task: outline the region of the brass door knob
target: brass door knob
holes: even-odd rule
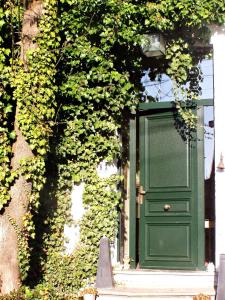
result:
[[[164,210],[167,211],[169,211],[171,209],[171,205],[169,204],[165,204],[164,206]]]

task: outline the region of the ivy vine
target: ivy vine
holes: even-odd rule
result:
[[[23,10],[20,4],[0,0],[0,179],[0,210],[10,201],[10,189],[16,176],[23,175],[32,185],[28,209],[23,221],[23,228],[18,230],[18,239],[20,247],[19,257],[21,266],[21,277],[26,284],[32,287],[38,284],[40,300],[52,290],[58,293],[54,299],[64,299],[62,295],[75,294],[82,285],[96,274],[96,266],[100,238],[105,234],[113,242],[116,238],[118,223],[118,213],[121,202],[121,194],[119,188],[121,177],[115,174],[107,178],[100,178],[96,170],[102,160],[109,164],[121,161],[122,146],[120,137],[123,130],[123,124],[127,124],[130,113],[134,111],[143,91],[140,82],[146,64],[150,66],[155,74],[163,71],[169,75],[174,83],[177,108],[180,114],[190,127],[194,127],[196,120],[191,111],[180,103],[179,94],[187,101],[197,99],[200,92],[199,85],[202,76],[197,70],[197,63],[204,57],[205,53],[196,53],[195,41],[205,42],[209,36],[206,25],[213,22],[224,24],[224,1],[220,0],[202,1],[194,0],[163,0],[154,2],[143,0],[94,0],[43,0],[43,13],[38,23],[39,33],[34,42],[38,46],[26,53],[26,66],[20,58],[18,42],[20,37],[16,35],[14,27],[21,31],[21,17]],[[73,254],[65,255],[65,245],[64,226],[74,224],[71,215],[71,188],[82,183],[85,187],[83,201],[85,212],[80,224],[80,241]],[[150,32],[163,32],[167,42],[166,57],[161,60],[146,60],[139,49],[142,35]],[[33,158],[21,161],[19,169],[14,174],[11,170],[12,144],[15,138],[13,127],[16,113],[20,129],[34,154]],[[183,87],[188,81],[190,89]]]
[[[9,48],[9,44],[10,36],[8,32],[10,28],[9,29],[8,23],[10,20],[10,10],[4,5],[4,1],[1,1],[0,14],[0,100],[1,98],[0,105],[0,210],[10,199],[9,190],[10,186],[13,181],[13,176],[10,171],[10,160],[12,151],[11,147],[11,143],[15,136],[11,122],[10,118],[13,110],[11,95],[11,92],[9,84],[10,60],[11,49]]]

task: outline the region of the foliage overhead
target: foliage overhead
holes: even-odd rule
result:
[[[152,76],[163,71],[172,78],[176,90],[180,90],[187,100],[197,99],[199,92],[199,77],[195,76],[196,64],[207,54],[196,48],[197,42],[206,43],[209,36],[207,25],[212,23],[225,24],[225,11],[224,0],[161,0],[156,1],[136,0],[59,0],[43,0],[44,12],[39,23],[39,32],[36,42],[38,47],[28,52],[26,69],[20,58],[20,35],[23,11],[20,3],[7,0],[0,0],[0,185],[0,210],[10,201],[10,189],[16,177],[21,174],[32,183],[29,208],[24,218],[24,227],[17,233],[20,247],[21,278],[31,285],[42,282],[60,293],[76,292],[87,278],[95,275],[99,241],[104,233],[114,242],[116,234],[120,196],[117,188],[120,178],[116,174],[108,178],[100,178],[95,168],[104,160],[109,164],[123,159],[121,148],[120,134],[125,131],[129,114],[134,111],[141,98],[142,88],[140,82],[144,69],[150,68]],[[64,247],[64,223],[73,224],[70,214],[71,202],[70,195],[73,184],[78,185],[82,182],[86,185],[83,197],[85,213],[79,225],[81,233],[80,244],[71,256],[63,255]],[[144,58],[140,50],[141,35],[152,32],[162,32],[166,39],[167,51],[166,57],[160,60]],[[15,172],[11,172],[10,162],[12,155],[12,145],[16,138],[14,127],[15,120],[35,155],[32,159],[21,161],[21,167]],[[178,111],[189,121],[190,126],[194,126],[195,121],[188,110],[182,109],[177,100]],[[190,90],[183,89],[183,83],[190,83]],[[13,219],[13,226],[18,229]]]

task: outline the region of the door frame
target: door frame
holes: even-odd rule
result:
[[[137,250],[138,244],[137,237],[138,231],[136,221],[137,220],[136,187],[137,163],[137,153],[138,131],[138,116],[140,111],[144,111],[163,108],[173,108],[175,104],[174,102],[153,102],[151,103],[140,103],[137,108],[136,114],[131,115],[129,125],[129,166],[130,170],[129,181],[129,194],[130,198],[129,213],[129,248],[130,268],[135,269],[138,263]],[[202,232],[202,226],[199,225],[204,224],[204,185],[198,179],[197,183],[198,193],[198,198],[201,200],[197,202],[198,212],[198,230],[197,228],[198,236],[198,245],[199,249],[198,254],[198,260],[197,269],[205,269],[204,265],[205,255],[205,236]],[[193,102],[197,107],[209,106],[213,106],[213,99],[203,99]],[[197,179],[204,178],[204,160],[198,160],[198,170]],[[197,147],[198,151],[202,151],[202,147],[204,147],[204,143],[197,142]],[[198,119],[201,121],[203,117],[202,110],[197,110]],[[197,126],[197,134],[204,130],[203,126]],[[191,104],[193,107],[193,103]]]

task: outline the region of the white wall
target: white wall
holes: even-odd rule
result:
[[[97,173],[99,177],[99,178],[104,179],[108,178],[113,175],[118,174],[119,171],[117,167],[117,162],[115,161],[114,163],[110,164],[106,163],[108,162],[102,161],[97,168]],[[111,261],[113,266],[117,264],[118,259],[117,254],[117,238],[114,243],[115,244],[111,244]],[[115,188],[116,190],[116,187]]]
[[[80,237],[80,228],[79,223],[81,220],[85,211],[83,207],[83,193],[86,184],[82,183],[78,185],[74,185],[72,190],[71,197],[72,204],[71,211],[73,222],[73,224],[69,226],[67,225],[64,226],[64,232],[66,239],[65,246],[66,250],[66,254],[71,255],[74,250],[79,243]],[[116,163],[116,162],[112,164],[108,164],[104,161],[99,164],[96,171],[100,179],[108,178],[112,175],[118,173],[118,169]],[[115,244],[111,246],[111,256],[113,265],[117,263],[117,244],[115,240]]]
[[[212,34],[211,43],[213,44],[214,60],[214,95],[215,117],[215,184],[215,201],[216,223],[215,227],[216,231],[216,268],[218,268],[219,262],[219,255],[223,253],[225,254],[225,172],[217,171],[217,166],[219,163],[221,152],[225,158],[225,27],[211,26]]]
[[[80,239],[80,232],[79,221],[81,220],[84,213],[83,202],[82,197],[83,199],[83,195],[84,187],[85,187],[84,183],[82,183],[78,185],[74,185],[72,190],[71,197],[72,205],[71,209],[71,213],[73,221],[73,225],[70,226],[66,225],[64,227],[64,233],[67,240],[65,243],[66,250],[66,254],[72,254],[75,248],[78,244]]]

